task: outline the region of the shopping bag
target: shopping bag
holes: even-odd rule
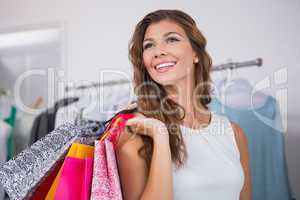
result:
[[[92,200],[122,200],[122,195],[119,177],[113,145],[109,140],[106,139],[102,141],[95,141],[95,149],[94,166],[93,177],[91,197]]]
[[[66,158],[69,157],[83,159],[88,158],[92,158],[94,154],[94,148],[90,146],[77,143],[73,143],[70,148],[66,156]],[[44,198],[47,200],[51,200],[55,199],[55,194],[57,190],[57,187],[60,181],[62,171],[63,167],[61,167],[51,186],[51,187],[48,191],[48,193],[46,197]],[[71,161],[66,161],[63,163],[68,162],[68,163]],[[87,161],[89,162],[91,161]],[[89,164],[91,163],[87,163]]]
[[[50,187],[48,182],[51,182],[51,177],[55,177],[57,172],[55,171],[61,162],[72,143],[76,142],[83,143],[90,142],[89,135],[93,133],[81,127],[66,123],[56,129],[23,151],[13,159],[0,166],[0,181],[7,193],[10,199],[34,199],[35,195],[33,194],[38,194],[39,197],[46,196],[49,190],[43,186],[46,181],[46,186]]]
[[[107,127],[105,131],[102,135],[100,139],[100,141],[106,139],[110,140],[113,144],[114,149],[116,147],[119,140],[120,135],[121,137],[120,133],[124,130],[125,126],[127,120],[134,117],[135,115],[132,113],[129,113],[125,114],[119,114],[115,116]]]
[[[55,193],[54,198],[56,200],[90,200],[91,183],[92,179],[93,165],[94,147],[87,145],[75,143],[71,147],[64,161]]]
[[[91,199],[94,200],[122,200],[122,194],[120,182],[115,154],[115,149],[122,130],[124,129],[126,121],[135,116],[132,114],[119,114],[113,119],[103,135],[99,141],[95,141],[95,145],[94,166],[92,186]]]

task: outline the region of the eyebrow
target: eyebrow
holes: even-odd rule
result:
[[[168,32],[166,33],[162,36],[166,37],[171,34],[176,34],[182,37],[183,37],[180,33],[176,32]],[[148,41],[152,41],[155,39],[151,38],[146,38],[146,40],[145,38],[143,42]]]

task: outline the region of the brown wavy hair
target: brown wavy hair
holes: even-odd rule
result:
[[[192,47],[197,56],[198,56],[199,62],[195,64],[195,84],[197,87],[195,94],[200,98],[197,104],[200,103],[204,108],[208,109],[207,104],[211,102],[210,89],[211,89],[210,84],[204,84],[207,83],[211,83],[210,72],[212,64],[211,58],[206,51],[206,39],[197,27],[195,21],[187,14],[179,10],[157,10],[146,15],[136,26],[132,37],[129,44],[129,59],[133,66],[135,90],[135,94],[137,95],[137,103],[138,111],[148,117],[151,117],[160,120],[166,124],[169,134],[169,139],[172,161],[179,167],[183,166],[187,157],[186,148],[182,138],[182,134],[180,130],[180,125],[185,115],[183,107],[171,99],[167,97],[167,93],[166,88],[154,81],[149,75],[143,62],[143,42],[145,33],[149,25],[153,23],[157,23],[163,20],[169,20],[179,25],[185,32],[188,37]],[[142,136],[143,142],[144,144],[138,152],[140,156],[144,158],[149,168],[150,166],[153,150],[153,141],[150,137]]]

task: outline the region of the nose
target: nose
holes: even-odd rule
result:
[[[155,50],[154,58],[159,58],[167,55],[167,53],[165,49],[164,45],[157,45],[156,49]]]

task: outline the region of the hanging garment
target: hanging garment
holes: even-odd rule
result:
[[[126,105],[132,100],[133,96],[132,87],[129,85],[125,84],[123,85],[117,85],[106,87],[101,88],[99,94],[99,88],[96,90],[98,90],[98,94],[96,96],[95,101],[94,106],[90,106],[90,109],[84,109],[83,113],[83,117],[88,119],[104,121],[116,113],[120,106],[121,105]],[[102,96],[99,98],[100,94]]]
[[[55,110],[54,108],[50,108],[38,115],[36,119],[35,119],[31,129],[30,140],[30,145],[31,145],[46,135],[54,129]]]
[[[8,138],[11,131],[11,127],[5,122],[1,120],[0,121],[0,165],[5,162],[6,162],[7,156],[7,149],[6,144],[7,138]],[[4,199],[4,190],[1,184],[0,185],[0,200]]]
[[[12,127],[12,129],[9,136],[7,140],[7,160],[10,160],[13,156],[14,154],[13,149],[14,151],[13,140],[13,134],[15,126],[17,110],[15,106],[11,106],[10,111],[10,116],[4,120]]]
[[[55,104],[53,108],[50,108],[43,112],[35,119],[31,130],[30,139],[30,144],[32,144],[49,133],[54,130],[55,126],[55,122],[56,114],[59,108],[73,103],[79,100],[78,96],[73,98],[67,98],[60,100],[57,102]]]
[[[209,125],[203,128],[198,129],[194,129],[183,126],[180,127],[182,132],[183,139],[186,145],[187,155],[187,159],[185,165],[182,167],[177,169],[173,162],[173,182],[174,200],[183,200],[187,199],[192,200],[202,199],[217,200],[238,200],[244,183],[244,175],[242,166],[240,162],[240,154],[235,139],[234,133],[230,123],[226,117],[211,113],[211,119]]]
[[[116,114],[119,109],[122,105],[128,105],[128,101],[129,102],[135,99],[134,95],[131,91],[130,85],[117,85],[113,86],[105,87],[101,88],[90,88],[86,94],[84,91],[75,91],[76,95],[81,96],[80,100],[76,103],[68,106],[62,107],[57,111],[55,126],[57,127],[67,122],[74,124],[75,120],[78,115],[82,115],[82,119],[83,118],[100,121],[105,121],[109,118]]]
[[[68,123],[75,124],[76,118],[80,113],[80,109],[79,109],[74,105],[70,105],[68,106],[62,107],[57,111],[55,123],[55,128],[56,128],[64,124],[64,123]]]
[[[96,108],[92,111],[82,108],[78,105],[74,104],[68,106],[62,107],[58,110],[56,116],[55,127],[57,127],[65,123],[77,124],[77,122],[82,120],[83,119],[95,120],[100,121],[106,121],[112,114],[104,112],[100,112],[100,109],[96,109],[100,107],[100,103],[96,102]],[[107,105],[103,105],[105,110],[110,110],[108,109],[107,109]],[[88,111],[89,115],[87,113]]]
[[[6,147],[7,140],[11,132],[11,126],[7,123],[4,121],[0,120],[0,163],[6,162],[7,158],[7,145]]]
[[[216,87],[217,91],[214,91],[215,94],[222,103],[223,104],[229,107],[231,107],[237,109],[252,109],[256,107],[262,107],[265,103],[268,98],[269,97],[265,94],[259,91],[255,91],[255,90],[251,85],[248,80],[244,79],[234,79],[232,80],[227,82],[226,80],[216,81]]]
[[[97,97],[95,93],[98,93],[94,90],[88,90],[89,93],[85,94],[84,91],[78,91],[78,95],[77,93],[75,94],[81,97],[79,101],[73,104],[72,104],[59,108],[56,115],[55,127],[57,127],[65,123],[77,124],[74,122],[78,121],[78,116],[82,119],[84,118],[93,120],[104,121],[106,120],[107,113],[104,113],[99,109],[100,101]],[[96,110],[97,116],[96,118],[89,118],[91,117],[85,115],[85,112],[91,112],[91,109]],[[106,105],[100,104],[104,107]]]
[[[292,198],[288,179],[288,175],[285,156],[284,140],[284,136],[282,132],[281,124],[277,102],[273,97],[269,96],[266,102],[262,107],[249,110],[234,109],[231,107],[224,106],[219,100],[214,99],[209,106],[211,110],[219,114],[227,116],[232,121],[238,124],[244,131],[248,141],[252,182],[253,199],[258,200],[283,200]]]
[[[29,147],[30,143],[30,132],[34,121],[37,116],[36,114],[25,113],[21,113],[20,116],[17,116],[13,136],[14,156],[15,156],[21,152],[23,150]]]
[[[8,95],[6,91],[3,91],[1,88],[0,91],[0,119],[4,119],[9,117],[11,112],[11,99],[9,95]]]

